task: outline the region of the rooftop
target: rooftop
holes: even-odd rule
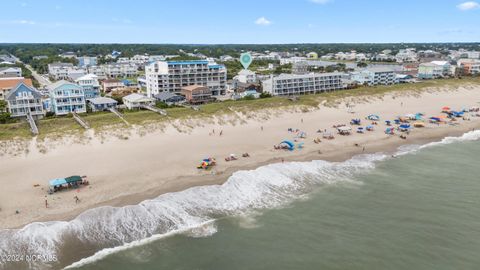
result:
[[[33,85],[31,79],[26,79],[22,77],[18,77],[14,78],[0,78],[0,89],[11,89],[20,83],[23,82],[28,86],[32,87]]]

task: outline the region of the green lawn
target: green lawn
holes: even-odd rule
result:
[[[432,80],[426,81],[416,84],[399,84],[390,86],[362,87],[355,89],[338,91],[319,94],[301,96],[296,102],[280,97],[276,97],[263,99],[251,100],[228,101],[208,104],[201,106],[201,110],[197,111],[187,108],[170,108],[166,109],[168,116],[163,116],[153,112],[147,111],[128,111],[124,112],[124,117],[130,124],[139,125],[144,125],[154,123],[159,123],[176,119],[199,118],[205,119],[214,115],[230,114],[234,112],[250,112],[263,109],[296,106],[315,107],[324,101],[326,106],[333,105],[342,98],[380,96],[390,92],[420,92],[426,89],[444,87],[453,88],[468,84],[473,85],[480,85],[480,78],[464,78],[462,79],[454,79]],[[83,133],[84,129],[77,124],[72,117],[60,117],[46,118],[39,121],[38,125],[40,132],[39,138],[44,138],[50,136],[57,136],[79,134]],[[101,112],[80,115],[97,133],[108,129],[125,128],[128,126],[116,116],[109,112]],[[0,140],[19,139],[32,138],[27,122],[19,121],[21,122],[6,124],[0,124]]]

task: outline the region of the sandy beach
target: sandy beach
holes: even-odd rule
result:
[[[102,138],[92,133],[87,133],[88,140],[77,143],[71,137],[44,144],[47,151],[33,140],[26,151],[17,155],[4,154],[0,159],[2,171],[0,178],[0,229],[17,228],[34,221],[67,220],[90,208],[104,205],[119,206],[131,204],[169,192],[177,191],[199,185],[221,184],[235,171],[255,168],[269,163],[319,159],[334,161],[344,160],[356,154],[391,151],[403,144],[413,144],[439,140],[444,137],[459,135],[467,131],[480,128],[480,117],[473,117],[469,120],[458,120],[456,125],[444,124],[427,124],[425,128],[414,129],[405,141],[397,135],[391,136],[384,133],[386,126],[383,120],[390,120],[406,114],[421,112],[427,117],[440,115],[441,107],[446,106],[459,110],[480,104],[480,88],[462,88],[401,95],[394,93],[382,97],[360,102],[346,100],[336,108],[322,106],[313,110],[290,107],[286,109],[269,110],[254,112],[255,115],[239,115],[235,121],[229,121],[228,116],[209,119],[205,125],[199,118],[193,126],[180,122],[174,122],[161,129],[145,134],[133,130],[123,137]],[[316,130],[325,130],[336,133],[332,126],[339,124],[348,124],[352,118],[364,119],[368,114],[378,114],[381,118],[375,131],[343,136],[335,134],[335,140],[323,140],[318,145],[312,141],[321,135]],[[47,195],[48,180],[72,175],[87,175],[90,185],[76,190],[69,190]],[[284,140],[293,140],[296,134],[286,131],[290,128],[306,132],[308,138],[297,140],[304,143],[304,149],[294,151],[274,150],[273,146]],[[195,168],[206,157],[215,157],[219,163],[210,172]],[[227,162],[223,159],[231,154],[239,156],[239,160]],[[250,158],[242,158],[241,154],[246,152],[250,154]],[[80,202],[76,204],[74,196],[79,196]],[[346,103],[354,106],[348,110]],[[48,209],[44,206],[48,199]]]

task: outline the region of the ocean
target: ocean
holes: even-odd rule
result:
[[[69,222],[34,223],[21,230],[0,230],[0,259],[11,252],[54,255],[58,262],[45,264],[37,261],[14,263],[0,262],[0,268],[11,269],[120,269],[412,269],[480,269],[480,131],[472,131],[460,137],[448,137],[441,141],[420,146],[412,145],[401,147],[394,155],[381,153],[356,156],[344,162],[313,161],[272,164],[250,171],[235,172],[224,185],[196,187],[180,192],[165,194],[137,205],[117,208],[103,207],[90,210]]]

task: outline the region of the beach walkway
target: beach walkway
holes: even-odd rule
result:
[[[141,108],[155,112],[165,116],[167,115],[167,112],[164,110],[154,107],[150,105],[142,105]]]
[[[31,112],[27,112],[26,116],[27,118],[27,120],[30,126],[31,131],[33,135],[38,135],[39,133],[39,131],[35,121],[34,120],[31,114],[29,113]]]
[[[90,128],[86,121],[83,120],[77,113],[73,112],[72,113],[73,117],[76,121],[78,123],[83,127],[86,129],[89,129]]]
[[[109,111],[113,113],[119,117],[125,124],[130,125],[128,121],[126,121],[126,120],[120,112],[114,108],[109,108]]]

